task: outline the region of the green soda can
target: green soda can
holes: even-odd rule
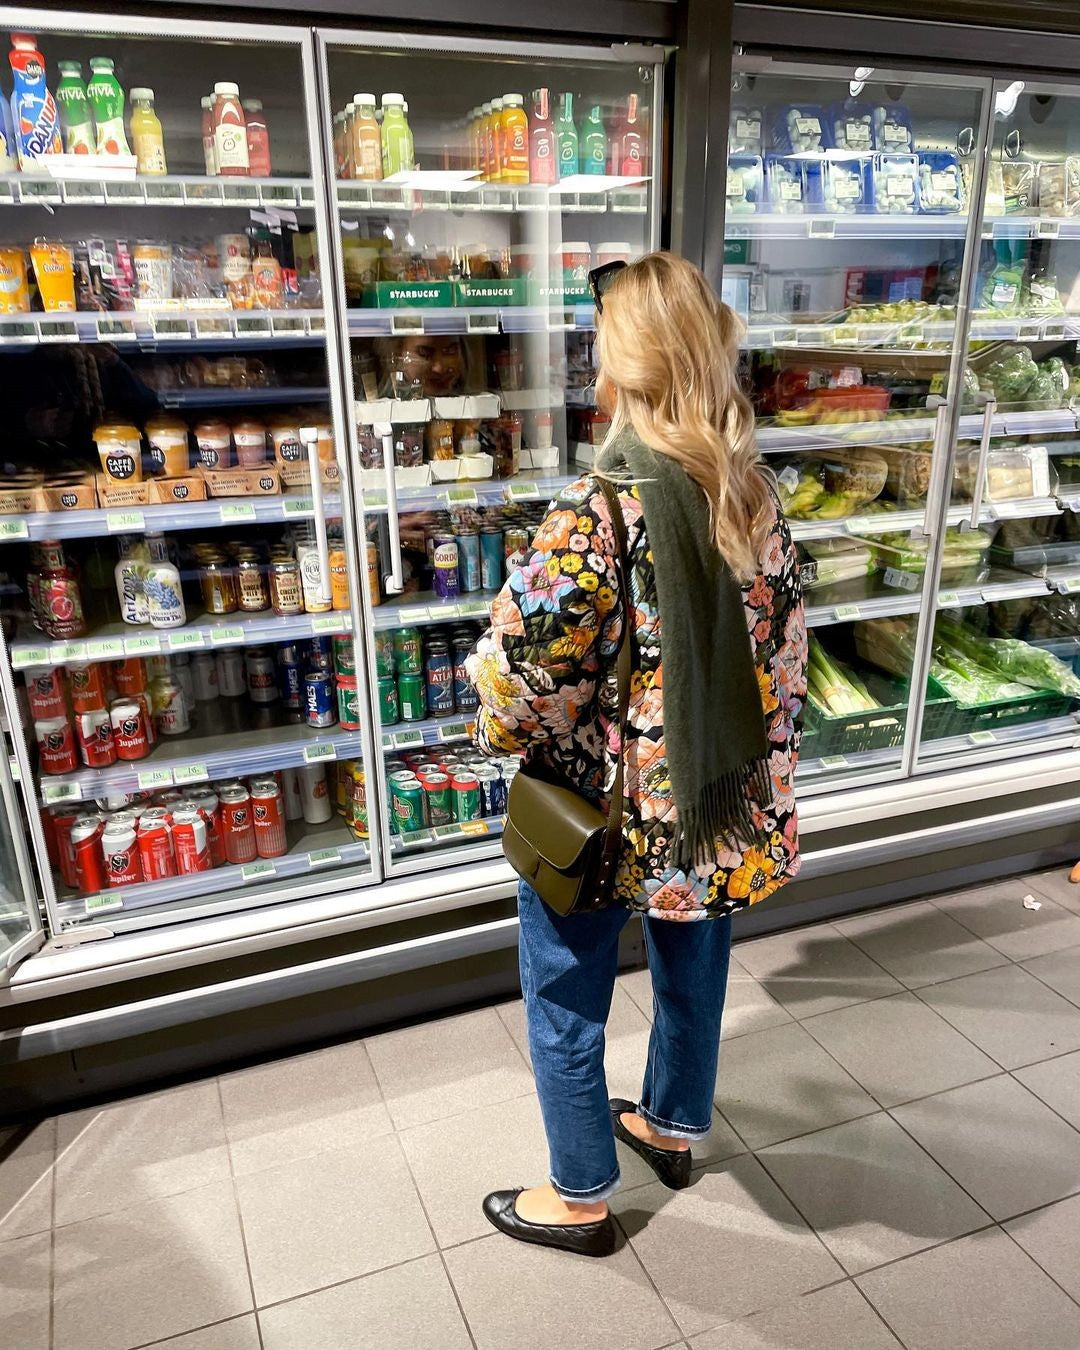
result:
[[[392,676],[378,679],[378,694],[380,723],[385,726],[396,724],[400,719],[400,707],[396,682]]]
[[[424,790],[429,821],[432,826],[441,826],[453,823],[453,803],[451,779],[447,773],[432,769],[423,771],[419,776],[421,784]]]
[[[339,725],[345,730],[355,730],[359,728],[360,724],[358,705],[358,690],[355,678],[347,677],[341,677],[336,681]]]
[[[388,632],[375,632],[374,637],[375,663],[377,677],[381,679],[395,676],[395,661],[393,635]]]
[[[393,774],[390,787],[391,829],[400,834],[406,834],[423,829],[427,824],[425,813],[425,797],[424,790],[419,780],[414,774]]]
[[[420,721],[427,716],[427,704],[424,675],[420,674],[404,674],[399,677],[397,684],[401,720],[408,722]]]
[[[398,675],[423,675],[423,658],[421,634],[418,628],[410,627],[394,630],[393,635],[393,650],[395,670]]]
[[[454,774],[451,781],[454,821],[460,823],[480,819],[482,814],[482,797],[479,779],[471,772],[463,770]]]
[[[340,676],[355,678],[356,672],[355,646],[352,637],[348,635],[334,635],[333,640],[333,656],[335,673]],[[380,669],[377,675],[391,674],[392,670],[384,672]],[[375,650],[378,651],[378,643]]]

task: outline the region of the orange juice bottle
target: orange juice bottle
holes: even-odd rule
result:
[[[354,115],[352,125],[352,158],[353,178],[365,181],[377,181],[382,179],[382,146],[380,129],[375,117],[376,99],[374,94],[357,92],[354,96]]]
[[[484,179],[490,181],[492,171],[490,157],[490,126],[492,109],[489,101],[485,101],[480,106],[477,124],[477,146],[478,166]]]
[[[528,117],[524,109],[524,97],[520,94],[509,93],[503,96],[500,116],[501,182],[526,185],[530,181],[529,166],[529,128]]]
[[[496,98],[491,101],[487,132],[488,152],[488,181],[495,183],[502,181],[501,115],[503,102],[501,98]]]

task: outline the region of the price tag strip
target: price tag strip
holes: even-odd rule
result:
[[[87,915],[91,915],[123,909],[123,900],[119,893],[114,891],[87,897],[84,901],[84,911]]]
[[[248,502],[222,504],[219,509],[221,523],[251,522],[256,519],[256,510],[254,504]]]
[[[309,852],[308,857],[308,866],[313,868],[341,863],[341,856],[339,848],[325,848]]]
[[[138,786],[140,790],[155,790],[174,786],[174,775],[173,770],[164,768],[141,771],[137,775]]]
[[[147,635],[139,637],[124,639],[124,653],[129,656],[152,655],[161,654],[161,639],[155,635]]]
[[[177,766],[173,771],[174,784],[178,786],[190,783],[207,781],[209,777],[206,763],[193,763]]]
[[[246,882],[274,876],[277,872],[274,863],[269,860],[262,860],[255,862],[241,865],[241,877]]]
[[[305,763],[314,763],[326,760],[337,760],[337,750],[335,745],[330,742],[304,746],[303,756]]]
[[[25,520],[19,519],[5,519],[0,522],[0,539],[25,539],[29,537],[29,532]]]
[[[87,642],[87,659],[92,660],[112,660],[124,658],[124,644],[123,639],[117,638],[114,639],[91,640]]]
[[[244,636],[244,628],[237,626],[226,626],[228,627],[212,628],[210,632],[211,644],[215,646],[220,645],[235,645],[243,642]]]
[[[311,627],[313,634],[338,634],[351,629],[351,614],[345,611],[325,615],[321,615],[312,619]]]
[[[139,532],[145,529],[145,519],[142,511],[106,511],[106,527],[108,532]]]
[[[78,784],[71,782],[43,782],[42,787],[42,799],[46,805],[67,801],[81,799],[82,794]]]

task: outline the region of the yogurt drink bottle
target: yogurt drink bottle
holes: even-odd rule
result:
[[[81,62],[62,61],[57,64],[61,75],[56,92],[56,97],[63,134],[65,152],[69,154],[93,154],[95,149],[95,136],[90,106],[82,76]]]
[[[114,74],[114,62],[109,58],[95,57],[90,60],[92,75],[86,91],[94,116],[96,131],[96,153],[102,155],[126,156],[131,154],[126,138],[124,124],[124,94]]]

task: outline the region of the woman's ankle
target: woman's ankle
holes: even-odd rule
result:
[[[622,1124],[641,1141],[655,1147],[675,1152],[689,1151],[690,1144],[688,1140],[661,1134],[646,1120],[636,1112],[625,1112],[621,1117]]]

